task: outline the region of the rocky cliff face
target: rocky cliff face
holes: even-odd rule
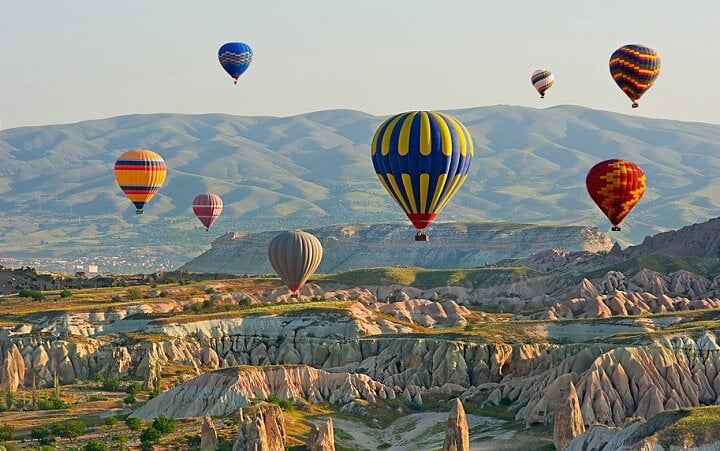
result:
[[[377,399],[395,399],[395,391],[363,374],[331,373],[306,366],[254,367],[238,367],[208,372],[161,394],[149,401],[132,414],[143,419],[154,418],[160,415],[177,418],[197,417],[206,415],[221,416],[229,415],[240,408],[250,406],[253,399],[267,399],[269,395],[273,394],[282,400],[306,400],[313,403],[324,402],[346,404],[358,398],[373,402]]]
[[[720,254],[720,218],[715,218],[706,222],[690,225],[677,230],[669,231],[646,237],[640,245],[627,247],[622,253],[627,257],[648,254],[661,254],[679,257],[704,257],[717,258]]]
[[[559,246],[570,251],[584,250],[593,252],[610,249],[612,245],[610,238],[596,228],[571,226],[560,227],[483,223],[437,223],[429,229],[430,241],[425,243],[412,243],[413,230],[405,224],[391,224],[332,226],[308,230],[319,238],[324,248],[323,260],[318,271],[325,273],[380,266],[419,266],[427,268],[444,268],[475,267],[509,258],[518,258]],[[210,250],[184,265],[181,269],[198,272],[245,274],[272,273],[272,269],[267,259],[267,248],[269,241],[279,232],[261,232],[257,233],[236,233],[228,234],[214,241]]]
[[[317,425],[313,425],[308,439],[307,446],[308,451],[335,451],[334,430],[332,418],[328,418],[326,422],[319,426]]]
[[[443,444],[443,451],[470,451],[469,440],[469,430],[464,408],[462,402],[457,397],[450,412],[446,428],[445,437]]]

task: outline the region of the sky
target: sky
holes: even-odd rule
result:
[[[260,115],[286,116],[327,109],[356,109],[381,116],[416,109],[448,109],[504,104],[543,108],[563,103],[642,116],[720,124],[720,90],[713,86],[713,77],[720,72],[719,44],[720,2],[716,0],[601,0],[270,0],[242,1],[130,0],[119,2],[96,0],[0,0],[0,128],[73,122],[137,113],[222,113],[247,116]],[[635,110],[609,76],[608,61],[613,50],[627,43],[645,44],[660,53],[663,71]],[[235,86],[217,62],[217,49],[227,41],[245,41],[254,49],[254,61]],[[537,67],[551,69],[556,82],[542,101],[528,79]]]

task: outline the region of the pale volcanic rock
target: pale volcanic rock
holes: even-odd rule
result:
[[[328,418],[326,422],[319,426],[314,424],[313,423],[307,444],[308,451],[335,451],[334,435],[334,431],[332,418]]]
[[[400,320],[412,323],[417,323],[425,327],[444,327],[463,326],[467,324],[465,316],[471,314],[467,308],[460,306],[454,301],[450,300],[442,303],[421,299],[414,299],[412,300],[398,301],[390,303],[377,303],[373,305],[374,308],[383,313],[389,314]]]
[[[4,358],[0,367],[0,388],[14,393],[18,388],[22,386],[25,376],[25,371],[26,369],[25,362],[19,349],[15,345],[11,345],[4,353]]]
[[[239,423],[238,434],[232,450],[235,451],[270,451],[267,434],[264,421],[261,414],[257,414],[253,419],[247,418]]]
[[[238,408],[250,405],[252,399],[266,399],[271,393],[282,399],[305,399],[313,403],[324,402],[344,404],[358,398],[373,402],[378,398],[395,398],[395,391],[361,374],[331,373],[305,366],[287,366],[285,367],[264,367],[260,368],[238,367],[208,372],[159,395],[137,410],[133,415],[143,418],[153,418],[161,414],[177,418],[196,417],[204,415],[222,416],[235,412]]]
[[[201,431],[201,438],[200,449],[203,451],[214,451],[218,446],[218,440],[217,431],[212,420],[210,416],[204,416]]]
[[[459,398],[456,398],[448,418],[442,451],[470,451],[469,440],[469,429],[463,405]]]
[[[561,450],[576,437],[585,431],[584,421],[582,415],[576,390],[571,380],[562,389],[563,397],[560,402],[554,413],[553,440],[556,449]]]

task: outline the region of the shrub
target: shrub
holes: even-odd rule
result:
[[[294,407],[293,403],[289,400],[282,400],[277,404],[280,406],[282,410],[287,411],[292,411]]]
[[[44,297],[43,293],[37,290],[25,289],[23,289],[19,291],[19,295],[20,297],[31,298],[36,301],[39,301],[44,299]]]
[[[117,295],[113,295],[111,298],[111,301],[114,302],[118,302],[122,301],[122,300],[121,296]]]
[[[92,395],[88,397],[88,402],[100,401],[104,401],[108,400],[108,398],[104,396]]]
[[[464,326],[464,331],[468,332],[473,330],[474,328],[473,324],[472,324],[469,323]]]
[[[210,299],[207,299],[203,301],[202,306],[203,309],[209,309],[213,307],[214,305],[214,301]]]
[[[33,440],[40,440],[51,436],[51,434],[50,430],[46,427],[42,426],[38,426],[38,427],[33,428],[30,435]]]
[[[114,416],[108,416],[103,421],[105,425],[110,427],[114,426],[118,423],[118,419]]]
[[[164,298],[168,297],[169,296],[169,292],[165,290],[164,290],[159,293],[159,297]]]
[[[198,433],[193,435],[185,435],[185,439],[188,446],[188,447],[193,448],[199,447],[201,444],[201,437]]]
[[[131,431],[139,431],[142,427],[142,422],[139,418],[135,417],[128,417],[125,421],[125,423]]]
[[[67,408],[67,404],[60,399],[55,397],[52,397],[48,399],[42,399],[38,401],[37,406],[38,410],[57,410]]]
[[[97,382],[103,382],[105,379],[103,375],[99,373],[97,373],[93,376],[93,380]]]
[[[4,424],[0,425],[0,441],[8,441],[13,440],[15,430],[13,425],[9,424]]]
[[[242,307],[250,307],[252,304],[251,300],[249,298],[245,298],[241,300],[240,300],[238,304]]]
[[[143,295],[142,296],[142,292],[139,288],[135,287],[131,287],[126,290],[126,294],[128,298],[134,300],[141,299]]]
[[[135,403],[136,402],[136,398],[132,395],[128,395],[123,399],[123,403],[126,404],[130,405]]]
[[[85,432],[86,426],[84,422],[80,420],[71,420],[66,422],[67,438],[75,438],[81,436]]]
[[[127,386],[126,391],[126,393],[132,396],[134,396],[140,393],[142,389],[140,384],[137,382],[132,382]]]
[[[205,293],[207,294],[211,294],[215,293],[215,289],[213,287],[209,287],[205,289]]]
[[[142,431],[140,438],[141,442],[146,443],[156,443],[161,439],[162,433],[158,430],[151,426]]]
[[[120,387],[120,381],[117,379],[111,378],[107,378],[102,381],[102,388],[106,390],[113,391],[117,391]]]
[[[61,289],[60,295],[59,293],[60,298],[69,298],[72,296],[72,292],[68,289],[66,288],[62,290]]]
[[[161,415],[154,420],[151,427],[163,433],[171,433],[175,431],[175,420]]]
[[[84,451],[108,451],[108,446],[104,443],[98,440],[93,439],[95,440],[91,440],[84,445],[83,450]]]
[[[117,449],[122,451],[127,449],[128,436],[123,434],[117,434],[112,436],[112,441],[117,445]]]

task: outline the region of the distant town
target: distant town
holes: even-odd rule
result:
[[[78,273],[84,273],[89,275],[106,274],[127,274],[152,273],[160,271],[171,271],[181,266],[185,262],[180,259],[169,256],[133,254],[132,256],[94,256],[67,258],[49,257],[16,257],[0,256],[0,265],[9,268],[31,267],[37,270],[71,275]]]

